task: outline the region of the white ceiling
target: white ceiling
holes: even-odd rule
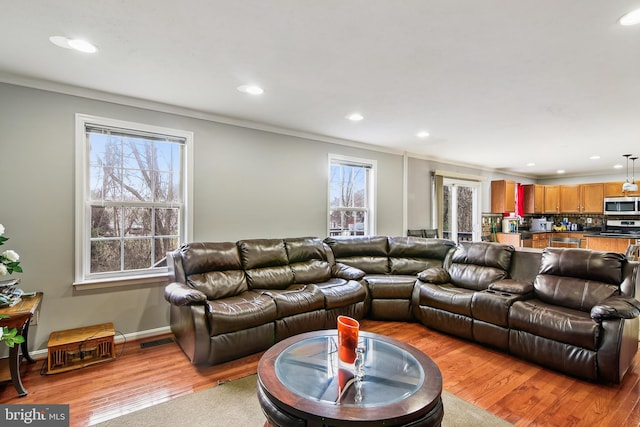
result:
[[[640,0],[601,1],[597,0],[317,0],[134,0],[83,1],[79,0],[0,0],[0,81],[65,84],[182,107],[200,112],[314,135],[378,145],[435,159],[539,177],[555,175],[557,169],[565,169],[568,175],[610,173],[624,178],[625,170],[613,171],[614,163],[625,164],[624,153],[640,154],[640,26],[622,27],[616,21],[627,12],[640,6]],[[99,47],[93,56],[57,47],[47,40],[52,34],[86,39]],[[260,98],[238,92],[235,87],[249,83],[259,84],[266,91]],[[365,119],[354,124],[344,118],[353,111],[361,112]],[[423,141],[414,135],[425,128],[432,135]]]

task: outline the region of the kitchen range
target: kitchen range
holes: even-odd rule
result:
[[[599,234],[602,236],[621,237],[640,238],[640,219],[607,219],[603,230]]]

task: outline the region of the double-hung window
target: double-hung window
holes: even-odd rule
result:
[[[376,161],[335,155],[329,155],[329,210],[328,227],[330,236],[344,236],[371,235],[375,233],[375,214],[374,210],[375,176]]]
[[[136,282],[155,279],[167,273],[166,253],[176,249],[181,243],[190,240],[192,147],[193,134],[189,132],[78,114],[76,118],[76,284],[107,282]]]

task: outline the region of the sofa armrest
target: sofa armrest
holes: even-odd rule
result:
[[[180,306],[203,303],[207,301],[206,295],[201,291],[191,288],[184,284],[176,282],[173,282],[165,287],[164,294],[165,299],[173,305]]]
[[[336,263],[332,266],[331,271],[332,277],[341,278],[347,280],[359,280],[363,278],[366,273],[358,268],[352,267],[342,263]]]
[[[519,295],[524,295],[532,293],[534,290],[534,286],[532,283],[520,280],[510,279],[504,279],[493,283],[489,285],[488,289],[496,291]]]
[[[417,277],[420,281],[428,283],[437,284],[444,284],[450,282],[451,278],[447,270],[441,267],[433,267],[422,271],[418,273]]]
[[[592,307],[590,314],[592,319],[600,321],[605,319],[622,318],[631,319],[640,316],[640,302],[634,298],[622,295],[618,296],[613,296]]]

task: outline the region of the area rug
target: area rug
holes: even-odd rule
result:
[[[218,386],[187,395],[97,424],[100,427],[172,427],[181,426],[262,427],[266,421],[256,396],[256,374],[241,379],[222,383]],[[443,390],[442,396],[445,413],[442,426],[449,427],[490,427],[513,426],[512,424]]]

